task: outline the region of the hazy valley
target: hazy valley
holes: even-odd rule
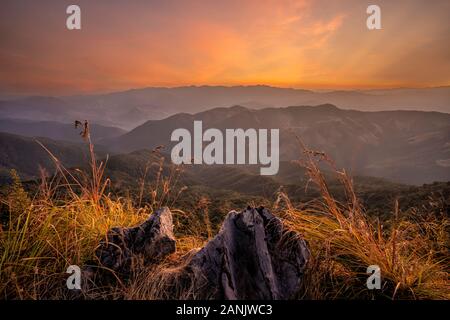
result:
[[[320,91],[262,86],[236,86],[232,87],[216,86],[193,86],[169,88],[159,87],[153,87],[103,94],[52,97],[40,96],[0,98],[0,118],[12,118],[47,121],[57,121],[70,123],[75,119],[88,119],[92,122],[108,126],[115,126],[130,130],[148,120],[159,120],[178,113],[196,113],[218,107],[229,107],[235,105],[239,105],[254,109],[276,107],[317,105],[330,103],[344,109],[353,109],[363,111],[402,110],[424,110],[450,113],[450,87],[443,87],[412,89],[407,88],[376,90]]]

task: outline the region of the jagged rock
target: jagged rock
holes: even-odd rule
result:
[[[101,242],[96,252],[96,256],[101,266],[107,268],[116,272],[119,276],[127,278],[130,274],[134,265],[139,260],[146,265],[158,262],[169,254],[175,252],[175,241],[173,233],[173,227],[172,214],[168,208],[163,208],[151,215],[147,220],[137,227],[129,228],[123,228],[117,227],[110,230],[106,235],[106,239]]]
[[[190,261],[181,272],[181,278],[191,277],[191,285],[202,290],[206,295],[201,298],[222,299],[286,299],[293,298],[300,288],[303,272],[310,255],[307,245],[297,234],[291,231],[285,231],[281,221],[264,208],[250,208],[240,213],[233,211],[228,214],[218,235],[192,257]]]
[[[233,211],[228,214],[218,234],[197,252],[190,252],[177,266],[168,268],[159,267],[156,263],[169,254],[175,251],[175,241],[173,235],[172,215],[169,209],[165,208],[157,212],[141,225],[134,228],[115,228],[107,233],[107,241],[103,241],[96,253],[101,265],[115,271],[121,279],[127,279],[132,272],[134,258],[141,257],[147,265],[153,263],[152,280],[146,286],[157,286],[152,290],[154,298],[187,299],[293,299],[300,288],[304,270],[310,255],[307,245],[297,234],[284,228],[281,220],[271,214],[266,208],[248,208],[240,213]],[[92,269],[85,269],[85,273],[92,273],[89,280],[95,284],[99,278]]]

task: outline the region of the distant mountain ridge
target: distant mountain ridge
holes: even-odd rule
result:
[[[149,119],[158,120],[181,112],[195,113],[218,107],[227,107],[233,105],[240,105],[256,109],[271,107],[285,107],[291,105],[316,105],[329,103],[345,109],[354,109],[366,111],[397,110],[417,110],[436,111],[450,113],[450,87],[421,88],[417,89],[407,88],[375,90],[339,91],[320,92],[310,90],[287,88],[280,88],[261,85],[254,86],[193,86],[169,88],[159,87],[143,88],[105,94],[82,95],[63,97],[31,97],[0,101],[0,118],[10,118],[70,122],[81,117],[103,125],[116,126],[127,129],[131,129]]]
[[[9,170],[16,169],[22,178],[26,179],[38,177],[40,168],[45,169],[50,176],[56,172],[56,165],[48,153],[37,141],[41,143],[59,160],[61,164],[68,168],[87,164],[89,160],[89,149],[85,143],[75,143],[71,142],[54,140],[42,137],[31,138],[7,133],[0,132],[0,182],[9,177]],[[106,154],[100,150],[101,148],[97,148],[96,152],[98,156],[102,157]]]
[[[286,161],[298,159],[301,154],[295,136],[299,137],[312,149],[325,152],[335,160],[337,165],[357,174],[387,178],[398,182],[418,184],[429,182],[450,180],[450,171],[447,164],[450,158],[450,114],[433,112],[403,111],[366,112],[340,109],[335,106],[327,104],[314,107],[306,106],[254,110],[239,106],[228,108],[218,108],[194,114],[181,113],[162,120],[151,120],[123,135],[115,138],[101,140],[102,144],[117,152],[123,153],[145,148],[150,149],[163,144],[169,150],[175,144],[170,142],[171,133],[178,128],[186,128],[192,132],[193,120],[202,120],[204,129],[215,128],[222,130],[229,128],[255,128],[280,128],[280,159]]]
[[[37,121],[18,119],[0,119],[0,131],[29,137],[44,137],[56,140],[62,140],[74,142],[81,142],[81,138],[79,134],[81,129],[76,129],[73,123],[63,123],[55,121]],[[126,131],[122,129],[114,127],[109,127],[91,123],[90,128],[91,135],[94,142],[102,139],[113,138],[126,133]]]

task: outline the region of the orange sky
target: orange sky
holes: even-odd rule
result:
[[[3,0],[0,4],[0,93],[52,94],[57,95],[109,91],[151,86],[263,84],[304,88],[362,88],[412,86],[416,87],[450,85],[450,1],[444,0],[425,1],[421,0],[374,1],[354,0],[264,0],[190,1],[96,0],[64,1]],[[70,31],[65,28],[66,6],[76,2],[82,9],[82,31]],[[369,4],[379,4],[382,10],[382,30],[369,31],[366,27],[366,9]]]

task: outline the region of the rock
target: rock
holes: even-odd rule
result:
[[[193,280],[194,286],[202,289],[207,295],[201,298],[222,299],[286,299],[293,298],[300,288],[303,272],[310,255],[307,245],[298,235],[293,232],[284,230],[281,220],[273,216],[266,208],[250,208],[240,213],[233,211],[228,214],[218,235],[197,253],[193,257],[181,273],[188,273]],[[185,274],[182,278],[186,278]]]
[[[134,228],[114,228],[107,233],[107,241],[103,241],[96,253],[101,265],[113,270],[121,280],[129,278],[132,273],[135,259],[142,259],[145,265],[153,265],[148,271],[150,281],[146,283],[147,289],[152,292],[151,298],[162,299],[240,299],[261,300],[290,299],[295,298],[300,288],[303,274],[310,255],[307,245],[297,234],[284,228],[281,220],[271,214],[267,209],[261,208],[248,208],[240,213],[233,211],[228,214],[218,234],[202,248],[185,256],[176,266],[165,267],[157,264],[167,255],[175,251],[175,241],[173,235],[172,215],[169,209],[165,208],[157,212],[141,225]],[[92,284],[105,283],[103,278],[98,278],[98,272],[94,272],[89,278]],[[93,269],[85,268],[85,272],[92,272]]]
[[[140,261],[147,265],[156,263],[162,260],[166,256],[175,252],[175,241],[173,233],[173,227],[172,214],[168,208],[163,208],[151,215],[147,220],[137,227],[129,228],[123,228],[117,227],[110,230],[106,235],[106,239],[101,242],[96,252],[96,256],[101,266],[109,269],[115,272],[119,277],[128,278],[137,262]]]

